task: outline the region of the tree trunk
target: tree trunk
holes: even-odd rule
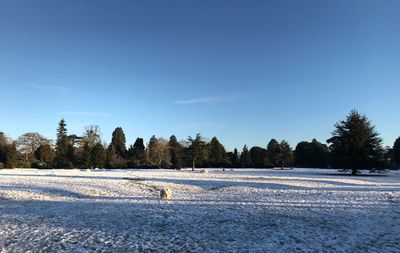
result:
[[[195,160],[193,160],[192,167],[192,171],[196,170],[195,169]]]
[[[357,175],[357,169],[352,169],[352,175],[355,175],[353,176]]]

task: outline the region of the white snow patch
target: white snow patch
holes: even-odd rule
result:
[[[360,176],[340,175],[334,170],[296,169],[290,171],[274,170],[237,169],[223,172],[219,169],[207,169],[208,173],[200,173],[187,170],[180,171],[160,170],[0,170],[0,249],[11,252],[37,251],[58,252],[89,252],[100,251],[123,252],[276,252],[400,252],[400,172],[374,176],[369,175]],[[160,200],[160,189],[170,189],[174,194],[173,199]]]

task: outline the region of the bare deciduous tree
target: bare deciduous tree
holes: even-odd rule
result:
[[[97,144],[102,142],[101,137],[102,134],[101,131],[100,127],[97,125],[88,125],[90,126],[86,126],[85,129],[83,136],[84,143],[88,145],[91,149],[92,148]]]
[[[23,155],[24,153],[25,160],[30,160],[34,158],[34,154],[37,149],[40,145],[49,144],[51,144],[51,141],[37,132],[30,132],[24,134],[17,139],[16,143],[19,150]]]
[[[147,150],[148,150],[148,161],[153,165],[155,165],[159,167],[159,168],[164,167],[168,167],[170,164],[170,159],[171,161],[169,150],[168,142],[166,139],[162,138],[155,138],[155,136],[153,136],[150,140]]]

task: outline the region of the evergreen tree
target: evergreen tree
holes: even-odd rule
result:
[[[381,169],[383,157],[382,141],[375,129],[375,128],[365,115],[361,115],[357,110],[352,110],[345,120],[336,123],[335,128],[336,128],[332,133],[332,137],[326,141],[330,144],[330,149],[333,160],[333,165],[336,167],[351,170],[353,175],[355,175],[361,170],[366,169],[370,170],[375,169]]]
[[[272,165],[275,167],[280,166],[279,161],[279,157],[281,152],[280,147],[280,145],[276,139],[271,139],[267,146],[267,157]]]
[[[39,161],[46,164],[49,168],[52,165],[54,157],[54,151],[51,145],[49,144],[42,144],[36,149],[35,154],[35,158]]]
[[[250,150],[250,154],[252,163],[252,167],[259,168],[263,168],[272,167],[272,165],[269,161],[267,157],[267,153],[266,149],[259,147],[252,147]]]
[[[392,153],[393,159],[396,165],[400,165],[400,137],[396,139],[394,145],[393,144],[393,149]]]
[[[251,160],[251,156],[249,151],[246,144],[245,146],[244,144],[244,146],[241,153],[240,158],[240,162],[241,166],[245,168],[251,166],[252,162]]]
[[[101,143],[101,130],[99,126],[95,125],[91,125],[86,127],[82,137],[80,139],[83,144],[80,148],[80,154],[75,155],[81,157],[81,166],[84,168],[89,168],[91,169],[95,167],[102,167],[104,166],[106,154],[103,146]]]
[[[113,132],[112,135],[112,139],[111,144],[114,146],[116,154],[122,158],[124,158],[126,154],[126,140],[125,135],[121,127],[117,127]]]
[[[216,137],[213,137],[210,143],[210,147],[209,160],[211,162],[211,166],[214,167],[220,167],[226,164],[226,152],[224,146],[220,143]]]
[[[92,163],[91,148],[88,143],[84,143],[82,153],[82,162],[83,168],[90,169],[92,169],[93,168]]]
[[[239,156],[237,148],[234,148],[233,155],[232,153],[231,166],[234,167],[238,167],[239,163]]]
[[[59,123],[59,125],[57,131],[56,151],[55,153],[54,164],[56,168],[72,168],[73,152],[73,146],[70,142],[67,132],[66,124],[64,119],[62,119]]]
[[[17,165],[19,154],[17,150],[15,142],[10,143],[4,134],[5,133],[0,132],[0,168],[4,167],[7,168],[13,168]]]
[[[327,146],[319,142],[315,138],[310,142],[303,141],[298,143],[294,151],[295,161],[296,166],[306,168],[326,168],[328,164],[329,156],[329,151]]]
[[[206,144],[201,135],[201,134],[198,133],[195,138],[193,138],[189,136],[188,139],[189,145],[188,149],[188,153],[192,163],[192,169],[193,171],[196,167],[196,163],[200,162],[205,159],[205,158],[207,154],[206,148]]]
[[[171,167],[174,169],[181,169],[182,165],[182,155],[183,149],[182,145],[178,142],[176,137],[173,135],[172,135],[169,140],[168,144],[171,161]]]
[[[105,163],[106,161],[107,155],[103,145],[100,143],[96,143],[91,150],[91,166],[95,168],[104,168]]]
[[[150,139],[148,144],[147,151],[147,157],[148,163],[152,166],[157,166],[159,159],[157,152],[158,146],[158,141],[154,134]]]
[[[145,165],[145,149],[144,142],[142,138],[137,138],[134,143],[135,144],[131,145],[128,151],[128,155],[132,166],[135,167],[139,167]]]
[[[293,153],[291,148],[288,142],[284,140],[280,143],[280,151],[279,158],[278,160],[281,166],[281,170],[282,169],[286,166],[288,166],[292,164],[293,160]]]

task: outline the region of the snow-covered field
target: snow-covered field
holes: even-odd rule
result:
[[[211,170],[207,173],[185,171],[151,170],[84,171],[76,170],[0,170],[0,246],[3,252],[158,252],[400,252],[400,172],[392,172],[388,175],[345,176],[331,170],[294,169],[293,171],[268,170]],[[159,190],[163,188],[170,188],[173,192],[173,200],[159,200]]]

